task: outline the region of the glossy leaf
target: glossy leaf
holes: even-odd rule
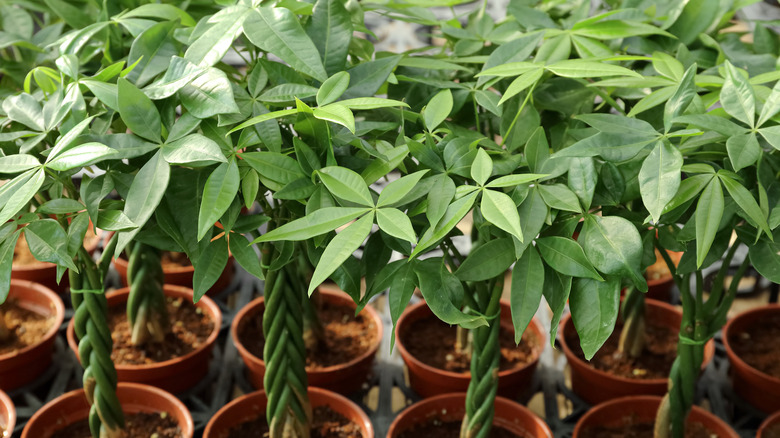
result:
[[[720,99],[722,106],[727,113],[751,127],[754,127],[756,102],[755,104],[755,95],[752,86],[732,64],[727,61],[725,66],[726,74],[726,78],[721,90]]]
[[[117,151],[100,143],[90,142],[73,147],[59,154],[45,165],[46,168],[57,171],[64,171],[79,167],[87,166],[111,157],[117,155]]]
[[[205,166],[217,162],[228,162],[218,145],[212,140],[200,134],[191,134],[171,142],[163,145],[161,149],[164,157],[167,162],[171,164],[184,164],[194,167]]]
[[[482,193],[481,212],[485,219],[490,223],[512,235],[522,242],[524,239],[517,208],[513,200],[505,193],[492,190],[484,190]]]
[[[619,311],[620,293],[620,282],[618,278],[610,278],[603,282],[596,281],[584,278],[576,278],[573,283],[573,287],[569,299],[573,322],[580,338],[580,344],[586,359],[590,361],[596,353],[613,332]]]
[[[233,201],[238,191],[240,183],[240,177],[237,163],[235,159],[231,159],[229,162],[220,164],[211,174],[207,180],[204,189],[199,212],[198,221],[198,230],[197,237],[200,241],[227,210]]]
[[[456,324],[466,328],[475,328],[481,326],[487,326],[488,324],[484,317],[480,316],[466,314],[453,304],[448,288],[444,287],[444,283],[440,272],[445,269],[442,265],[440,259],[426,259],[416,264],[415,268],[418,278],[418,283],[422,294],[425,299],[428,306],[436,317],[448,324]]]
[[[376,212],[377,223],[380,229],[390,235],[407,241],[411,243],[416,243],[416,236],[410,220],[404,213],[397,209],[393,208],[378,208]]]
[[[209,68],[207,71],[196,78],[190,83],[181,88],[178,92],[183,106],[193,115],[198,118],[203,119],[219,114],[237,113],[240,110],[236,104],[230,82],[224,72],[216,68]]]
[[[25,154],[16,154],[18,155],[0,156],[0,169],[2,169],[2,173],[14,174],[26,171],[40,165],[39,161],[34,156]]]
[[[368,188],[362,178],[355,172],[345,168],[332,166],[321,169],[316,173],[328,189],[333,195],[344,200],[371,207],[373,207],[374,203]]]
[[[334,237],[325,249],[316,267],[309,285],[308,290],[309,296],[324,281],[349,257],[357,250],[370,233],[373,223],[373,212],[364,216],[348,226]]]
[[[579,238],[586,256],[596,269],[608,275],[619,275],[629,278],[640,291],[647,291],[646,281],[640,270],[643,251],[642,240],[635,226],[627,220],[618,216],[605,216],[587,215]]]
[[[463,281],[483,281],[491,279],[503,274],[516,260],[514,253],[514,246],[511,238],[501,238],[489,241],[476,247],[463,262],[455,272],[456,276]]]
[[[118,101],[119,111],[123,121],[133,133],[150,141],[157,142],[161,141],[161,120],[159,112],[152,101],[141,91],[126,79],[120,78],[118,81]]]
[[[754,133],[748,133],[731,137],[726,141],[726,146],[728,154],[735,171],[738,171],[746,167],[753,165],[758,159],[761,153],[761,148]]]
[[[343,71],[333,75],[321,85],[317,93],[316,98],[317,104],[320,106],[324,106],[337,100],[344,92],[348,87],[350,80],[349,73]]]
[[[604,281],[587,258],[582,248],[578,243],[571,239],[557,236],[552,236],[536,239],[538,249],[547,264],[560,273],[569,276],[591,278],[600,281]]]
[[[537,312],[543,292],[545,274],[544,266],[536,249],[532,247],[525,251],[512,270],[510,297],[510,302],[515,342],[519,344],[522,339],[522,335]]]
[[[194,266],[193,281],[193,302],[198,302],[203,296],[216,282],[222,274],[227,264],[228,258],[228,244],[225,238],[220,238],[208,243],[203,251]]]
[[[677,148],[667,142],[659,141],[643,163],[639,173],[639,187],[643,202],[654,222],[658,222],[668,203],[675,197],[681,182],[681,170],[683,163],[683,157]]]
[[[67,251],[67,235],[59,223],[52,219],[45,219],[32,222],[24,228],[24,234],[30,251],[37,260],[44,262],[54,263],[76,271],[79,271]]]
[[[696,236],[696,253],[697,267],[701,267],[711,247],[720,224],[724,211],[724,200],[720,180],[714,177],[704,189],[699,198],[696,208],[695,214]]]
[[[301,218],[295,220],[272,230],[255,239],[252,243],[288,240],[296,241],[305,240],[334,230],[352,221],[363,214],[369,212],[371,209],[361,208],[337,207],[326,207],[317,210]]]
[[[773,235],[767,222],[767,217],[751,193],[741,184],[735,180],[724,174],[717,175],[732,198],[751,221],[768,235]]]
[[[428,103],[423,111],[423,115],[426,127],[428,131],[432,131],[442,123],[449,115],[453,108],[453,100],[452,93],[449,89],[445,89],[438,92]]]
[[[353,31],[353,25],[350,13],[345,7],[345,3],[339,0],[319,0],[315,2],[311,18],[306,28],[306,32],[314,43],[320,55],[327,74],[331,75],[342,70],[346,63]]]
[[[214,65],[222,59],[229,49],[232,43],[241,32],[244,24],[252,10],[242,5],[237,5],[222,10],[211,19],[220,18],[191,44],[185,53],[184,59],[200,67],[209,67]]]
[[[422,177],[429,171],[425,170],[422,170],[417,172],[404,176],[390,183],[381,190],[377,202],[377,207],[381,207],[392,206],[400,201],[413,190]]]

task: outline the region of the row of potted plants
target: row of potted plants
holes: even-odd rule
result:
[[[52,0],[44,6],[21,3],[4,7],[3,31],[14,36],[3,53],[1,167],[10,180],[0,187],[0,292],[12,290],[12,256],[22,233],[34,259],[55,264],[58,279],[67,272],[75,311],[71,339],[85,368],[84,384],[92,436],[121,436],[125,420],[112,343],[131,348],[165,341],[179,326],[169,318],[183,302],[165,298],[161,251],[184,252],[193,264],[193,297],[200,309],[231,258],[265,283],[262,322],[266,418],[271,436],[307,436],[317,407],[307,389],[306,350],[326,342],[318,315],[324,303],[307,298],[329,277],[362,309],[375,295],[387,291],[394,323],[418,288],[432,315],[456,327],[456,352],[465,356],[470,373],[460,437],[487,437],[497,416],[503,321],[500,300],[507,270],[512,266],[509,312],[516,343],[522,340],[543,296],[553,311],[552,340],[568,302],[584,358],[591,360],[610,337],[618,317],[621,291],[627,287],[618,351],[636,360],[654,319],[641,294],[649,289],[641,272],[661,255],[681,292],[683,310],[668,392],[657,412],[656,433],[682,437],[709,339],[721,328],[748,262],[771,281],[778,282],[780,256],[774,239],[780,220],[776,123],[780,90],[776,68],[766,60],[777,55],[777,37],[765,28],[751,45],[721,31],[736,11],[729,3],[711,9],[701,1],[655,5],[632,1],[606,3],[606,10],[590,11],[590,2],[542,2],[511,6],[506,20],[495,24],[483,7],[468,16],[440,20],[421,4],[364,4],[328,0],[266,4],[245,0],[180,8],[171,4],[128,2],[126,11],[112,5],[78,8]],[[435,26],[444,43],[432,52],[375,53],[363,14],[382,13],[397,19]],[[103,281],[111,258],[128,258],[126,309],[112,316]],[[86,247],[88,227],[115,232],[97,262]],[[458,251],[459,224],[471,212],[470,252]],[[727,285],[723,283],[738,247],[750,249]],[[718,263],[723,264],[706,298],[702,271]],[[108,327],[117,318],[126,320],[126,339],[113,340]],[[221,61],[230,50],[246,62],[237,68]],[[257,203],[261,214],[240,214]],[[683,252],[678,264],[669,254]],[[193,324],[209,332],[207,322]]]

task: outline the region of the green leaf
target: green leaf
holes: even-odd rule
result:
[[[362,171],[361,176],[366,184],[372,184],[381,178],[389,174],[394,169],[403,163],[404,159],[409,155],[409,147],[405,144],[401,145],[384,151],[384,158],[376,158]]]
[[[2,108],[8,118],[24,125],[36,131],[40,132],[44,132],[44,123],[42,110],[39,102],[33,97],[26,93],[22,94],[6,97],[2,104]]]
[[[775,126],[766,127],[758,130],[767,142],[773,147],[777,150],[780,150],[780,124]]]
[[[297,162],[290,157],[279,153],[271,152],[250,152],[239,155],[241,158],[263,177],[271,180],[281,185],[285,185],[297,180],[305,176],[301,171]]]
[[[323,65],[327,74],[331,75],[342,70],[346,63],[353,31],[353,25],[350,13],[346,8],[346,3],[340,0],[317,0],[314,6],[312,16],[307,25],[306,32],[313,42],[321,56]]]
[[[618,314],[620,298],[620,282],[618,278],[610,278],[603,282],[582,278],[576,278],[573,284],[573,290],[569,298],[573,322],[580,338],[580,344],[586,359],[590,360],[607,340],[614,330]]]
[[[406,260],[398,260],[386,266],[388,266],[398,267],[390,278],[390,284],[387,296],[393,327],[396,325],[397,321],[407,306],[416,288],[417,276],[413,268],[412,264],[406,262]],[[395,339],[394,329],[391,339],[391,349]]]
[[[144,88],[144,93],[151,99],[157,100],[166,98],[171,96],[205,72],[206,70],[187,60],[177,56],[173,56],[170,61],[170,64],[161,79]]]
[[[536,249],[532,247],[525,251],[512,270],[510,297],[510,304],[516,344],[520,342],[523,334],[536,313],[540,304],[543,290],[545,275],[544,265]]]
[[[431,132],[443,122],[449,115],[453,108],[453,99],[451,90],[445,89],[438,92],[427,104],[423,111],[423,115],[426,128]]]
[[[90,142],[73,147],[60,154],[45,165],[46,168],[57,171],[66,171],[78,167],[82,167],[90,165],[111,157],[118,154],[117,151],[100,143]]]
[[[673,96],[676,91],[676,87],[672,86],[660,88],[652,92],[643,98],[633,106],[627,115],[629,117],[634,117],[639,114],[655,107],[659,105],[664,104]]]
[[[76,271],[79,271],[67,251],[67,234],[59,224],[53,219],[36,220],[24,228],[24,234],[30,251],[37,260],[44,262],[54,263]]]
[[[576,194],[570,189],[562,184],[554,184],[552,185],[540,185],[539,190],[542,197],[547,205],[552,208],[579,213],[582,211]]]
[[[517,208],[513,200],[505,193],[491,190],[483,190],[481,206],[481,212],[485,219],[490,223],[512,235],[522,242],[524,239]]]
[[[0,306],[6,301],[9,292],[12,273],[14,249],[22,230],[16,230],[11,236],[0,241]]]
[[[471,210],[478,192],[474,192],[456,200],[450,204],[441,219],[437,221],[436,225],[429,228],[421,238],[410,257],[413,258],[433,244],[446,236],[463,218]]]
[[[326,80],[320,87],[317,93],[316,98],[317,103],[320,107],[336,101],[344,92],[348,87],[350,80],[349,73],[342,71],[335,74]]]
[[[481,148],[479,148],[471,167],[471,177],[480,186],[484,185],[487,180],[491,175],[493,170],[493,164],[492,160],[485,150]]]
[[[238,191],[240,183],[240,177],[237,163],[235,159],[231,159],[229,162],[220,164],[211,174],[207,180],[204,189],[198,217],[198,232],[197,237],[200,241],[227,210],[233,201]]]
[[[370,209],[362,208],[336,207],[325,207],[317,210],[301,218],[295,220],[272,230],[255,239],[252,243],[289,240],[294,241],[305,240],[334,230],[370,211]]]
[[[145,4],[135,8],[127,12],[122,16],[125,18],[139,17],[156,18],[160,18],[171,21],[179,19],[183,26],[195,26],[196,22],[188,13],[173,5],[167,4]]]
[[[419,181],[429,170],[422,170],[417,172],[410,174],[393,181],[383,188],[379,195],[376,207],[385,207],[394,205],[400,201],[415,188]]]
[[[539,32],[524,35],[498,46],[490,55],[482,68],[483,73],[484,72],[494,67],[503,65],[514,62],[518,62],[526,60],[537,46],[543,37],[543,33]],[[479,76],[476,86],[480,87],[489,81],[489,76]]]
[[[2,169],[2,173],[11,174],[23,172],[36,167],[41,166],[39,162],[34,156],[25,154],[16,154],[18,155],[0,156],[0,169]]]
[[[352,110],[367,110],[391,107],[409,107],[409,105],[403,102],[395,100],[371,97],[364,97],[360,98],[356,98],[343,100],[336,102],[340,105],[348,108]]]
[[[536,239],[537,247],[545,261],[554,269],[558,272],[565,275],[578,277],[591,278],[599,281],[603,281],[603,279],[594,268],[590,261],[587,259],[583,250],[578,243],[571,239],[557,236],[553,236]]]
[[[229,245],[230,251],[240,266],[252,275],[259,279],[264,279],[258,254],[254,250],[247,238],[241,234],[235,233],[229,233]]]
[[[560,320],[569,298],[572,284],[572,279],[570,276],[562,275],[551,269],[544,269],[545,278],[543,288],[543,294],[552,312],[552,316],[550,326],[550,344],[554,344],[556,338]]]
[[[726,112],[751,127],[755,127],[754,121],[756,104],[754,90],[747,80],[730,62],[726,61],[725,65],[726,75],[725,81],[721,90],[720,97],[721,104]]]
[[[222,59],[229,49],[232,43],[241,32],[245,21],[253,10],[242,5],[236,5],[224,9],[210,18],[214,24],[194,41],[185,52],[184,59],[200,67],[209,67],[214,65]]]
[[[575,118],[584,122],[601,132],[616,134],[625,134],[629,132],[636,137],[641,137],[641,139],[647,139],[657,137],[657,133],[654,127],[649,123],[643,120],[614,114],[598,113],[593,114],[583,114],[575,116]]]
[[[701,267],[712,245],[724,212],[724,199],[722,190],[720,180],[716,178],[712,178],[701,194],[698,201],[695,213],[696,237],[696,245],[697,267]]]
[[[413,244],[416,243],[416,236],[410,220],[406,214],[395,208],[380,208],[376,210],[377,219],[377,223],[380,229],[390,235],[407,241]]]
[[[324,82],[328,77],[315,44],[306,34],[298,21],[297,17],[288,9],[277,7],[259,7],[252,10],[245,23],[244,33],[251,42],[262,50],[276,55],[299,72]]]
[[[177,23],[173,21],[164,21],[153,25],[140,34],[133,40],[127,60],[128,66],[138,62],[135,68],[124,77],[140,87],[147,83],[168,68],[172,56],[180,54],[174,40],[173,35]]]
[[[750,219],[754,224],[770,236],[773,235],[767,222],[767,215],[764,213],[755,199],[748,190],[740,183],[723,173],[717,175],[730,195],[741,209]]]
[[[540,66],[538,68],[525,72],[512,81],[503,94],[497,105],[501,105],[506,101],[511,98],[530,87],[535,85],[544,73],[544,69]]]
[[[649,145],[656,142],[656,136],[651,137],[637,132],[625,131],[622,133],[600,132],[594,135],[585,138],[555,153],[552,157],[590,157],[599,155],[607,161],[619,163],[629,160],[636,156]]]
[[[728,139],[726,143],[727,152],[732,165],[736,172],[746,167],[753,165],[758,159],[761,154],[761,148],[755,134],[751,132],[749,133],[733,136]]]
[[[354,116],[349,109],[337,103],[318,108],[313,108],[313,114],[315,118],[328,121],[339,124],[345,127],[354,134],[355,130],[355,121]]]
[[[681,170],[683,163],[683,157],[677,148],[667,142],[659,141],[653,150],[643,162],[639,175],[639,188],[643,203],[649,212],[654,222],[658,222],[668,203],[675,197],[681,182]]]
[[[65,214],[74,213],[85,209],[85,206],[81,203],[79,201],[67,198],[57,198],[46,202],[36,209],[36,212],[42,214]]]
[[[640,270],[643,252],[643,246],[641,238],[635,226],[627,220],[618,216],[604,216],[588,215],[579,238],[589,261],[600,271],[609,275],[619,275],[630,278],[636,287],[642,291],[647,291],[646,282]]]
[[[519,76],[532,71],[539,69],[541,65],[530,62],[510,62],[505,64],[499,65],[485,70],[474,76],[481,78],[486,77],[508,77]]]
[[[513,174],[497,178],[486,185],[484,187],[493,188],[497,188],[514,187],[535,181],[546,176],[543,174]]]
[[[296,109],[288,109],[286,110],[282,110],[270,112],[254,117],[236,127],[232,129],[228,132],[229,134],[266,121],[295,114],[299,111]]]
[[[670,37],[674,36],[655,26],[637,21],[629,20],[605,20],[594,23],[590,23],[585,26],[574,25],[573,34],[603,40],[607,40],[646,35],[662,35]]]
[[[774,283],[780,283],[780,245],[762,240],[756,244],[748,246],[750,261],[753,267],[755,267],[759,274]]]
[[[159,143],[161,139],[161,119],[158,111],[154,104],[145,94],[126,79],[120,78],[118,81],[118,103],[120,115],[122,119],[130,130],[137,135],[150,141]]]
[[[568,181],[568,186],[576,195],[586,210],[590,208],[598,179],[598,175],[596,171],[593,158],[573,158],[569,160]]]
[[[760,116],[757,123],[757,126],[761,126],[768,120],[776,115],[780,110],[780,82],[777,82],[772,90],[771,94],[767,98],[762,108]]]
[[[118,98],[118,88],[116,84],[112,84],[89,80],[81,80],[80,84],[85,85],[99,101],[106,105],[109,108],[115,111],[119,111]]]
[[[435,227],[448,209],[453,198],[456,192],[456,187],[452,179],[445,174],[440,174],[433,177],[434,182],[427,197],[428,205],[426,211],[426,216],[432,227]]]
[[[209,68],[206,72],[197,77],[190,83],[181,88],[178,93],[182,104],[190,113],[196,117],[202,119],[208,118],[218,114],[238,113],[239,109],[236,104],[230,82],[225,73],[217,68]]]
[[[197,167],[209,165],[218,162],[224,163],[228,161],[224,156],[219,146],[212,140],[200,134],[190,134],[172,142],[164,144],[161,149],[164,157],[167,162],[171,164],[185,164],[192,167]]]
[[[21,174],[0,187],[0,203],[3,207],[0,211],[0,223],[5,223],[16,215],[29,202],[42,186],[45,179],[45,173],[44,169],[32,169]]]
[[[223,272],[227,264],[228,258],[228,245],[225,238],[220,238],[209,242],[194,265],[193,284],[193,302],[198,302],[203,296],[216,282]]]
[[[511,238],[501,238],[488,241],[474,249],[458,268],[455,274],[461,281],[483,281],[491,279],[503,274],[516,260],[514,252],[514,245]]]
[[[374,203],[370,193],[363,179],[358,174],[351,170],[343,167],[330,166],[322,169],[316,172],[329,191],[335,196],[344,200],[371,207],[373,207]]]
[[[667,213],[681,206],[692,199],[701,192],[708,183],[713,179],[714,175],[710,174],[700,174],[696,175],[690,176],[682,181],[678,190],[674,197],[666,206],[663,213]]]
[[[697,64],[695,63],[689,67],[680,81],[675,92],[670,99],[666,102],[663,116],[665,132],[669,132],[671,128],[673,120],[684,112],[696,95],[696,90],[695,79],[697,68]]]
[[[370,233],[374,220],[373,213],[369,213],[348,226],[334,237],[325,249],[316,267],[309,285],[308,294],[311,295],[316,288],[324,281],[346,260],[357,250]]]
[[[52,149],[49,153],[46,160],[47,163],[58,157],[62,153],[70,146],[74,143],[75,139],[87,128],[92,121],[94,117],[88,117],[79,123],[67,132],[60,136]]]
[[[162,152],[158,151],[139,171],[134,177],[127,194],[124,211],[126,216],[140,228],[119,235],[117,246],[115,254],[119,255],[152,215],[161,201],[169,182],[170,176],[170,168],[167,162],[162,158]]]
[[[76,6],[62,0],[44,0],[46,4],[54,13],[65,21],[71,28],[78,29],[89,26],[93,21],[86,13]]]
[[[590,61],[578,59],[567,59],[544,67],[549,71],[561,77],[576,78],[606,77],[613,76],[632,76],[642,78],[640,74],[624,67],[606,63],[604,62]]]
[[[129,231],[138,227],[132,220],[131,220],[120,210],[102,210],[98,217],[97,228],[108,231]]]
[[[427,259],[421,261],[416,264],[415,268],[418,278],[418,283],[422,294],[428,306],[436,317],[448,324],[456,324],[466,328],[474,328],[489,325],[483,316],[469,315],[464,313],[457,307],[453,304],[451,295],[442,278],[442,271],[446,270],[439,259]]]
[[[402,57],[398,55],[385,57],[371,61],[361,63],[347,70],[351,77],[349,89],[343,95],[348,98],[373,97],[386,81],[395,68]]]
[[[652,64],[655,70],[661,75],[671,79],[676,82],[680,82],[685,72],[683,64],[672,56],[663,52],[656,51],[652,55]]]

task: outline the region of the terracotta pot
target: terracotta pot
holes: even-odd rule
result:
[[[51,363],[55,338],[64,318],[64,304],[58,295],[49,288],[30,281],[12,279],[10,285],[9,299],[15,299],[20,306],[50,319],[52,324],[48,331],[38,343],[15,351],[0,355],[0,388],[7,391],[19,388],[33,381],[48,368]]]
[[[733,334],[741,332],[755,323],[759,323],[762,318],[780,314],[780,305],[774,304],[752,309],[738,315],[732,319],[724,326],[722,338],[731,367],[731,373],[735,392],[747,402],[765,412],[770,413],[780,410],[780,379],[764,373],[750,366],[735,353],[730,339]]]
[[[66,292],[69,286],[68,275],[64,274],[59,284],[57,281],[57,265],[52,263],[40,262],[36,260],[34,263],[22,265],[20,264],[13,264],[11,277],[15,279],[31,281],[41,284],[52,290],[62,294]],[[102,238],[102,232],[99,231],[97,238],[87,244],[85,248],[90,254],[94,253],[99,245]],[[18,238],[23,239],[23,234]]]
[[[669,275],[656,279],[647,281],[648,287],[648,291],[646,295],[647,298],[653,299],[665,302],[669,302],[671,299],[671,290],[674,285],[674,281],[673,276]],[[683,254],[682,252],[667,251],[670,257],[675,264],[678,265]]]
[[[16,412],[12,401],[5,392],[0,391],[0,430],[6,431],[0,436],[5,437],[10,437],[13,433],[16,422]]]
[[[377,332],[376,341],[365,353],[349,362],[317,369],[307,369],[308,382],[309,386],[322,388],[342,394],[349,394],[361,389],[372,369],[375,357],[383,335],[383,326],[381,318],[374,308],[367,305],[361,313],[372,321]],[[231,325],[231,336],[247,369],[251,383],[256,389],[262,389],[265,369],[265,364],[262,359],[252,354],[240,341],[239,334],[248,319],[259,317],[264,309],[264,298],[260,297],[249,303],[240,310],[234,318]],[[319,288],[321,300],[336,305],[356,309],[356,305],[350,297],[344,292]]]
[[[267,399],[265,391],[257,391],[242,396],[232,401],[220,409],[209,421],[204,431],[203,438],[226,438],[230,429],[241,423],[266,416]],[[356,404],[342,395],[320,388],[308,387],[308,395],[312,408],[323,406],[328,406],[335,412],[340,414],[360,427],[362,434],[362,438],[374,438],[374,430],[370,419],[362,409]]]
[[[668,392],[668,378],[646,379],[632,379],[614,375],[597,369],[578,356],[566,342],[567,335],[571,336],[575,329],[571,315],[567,315],[561,322],[562,348],[570,367],[572,387],[575,393],[588,403],[595,405],[616,398],[634,395],[650,395],[663,396]],[[646,300],[645,312],[647,324],[657,326],[665,326],[678,332],[682,319],[682,312],[673,306],[669,304],[653,300]],[[714,354],[714,343],[711,339],[705,346],[702,369],[711,361]]]
[[[760,426],[757,432],[756,438],[771,438],[767,434],[769,429],[772,427],[778,427],[780,424],[780,411],[773,414],[766,419]]]
[[[632,396],[615,399],[601,404],[589,410],[585,414],[576,424],[572,438],[578,438],[586,428],[602,426],[620,425],[625,417],[635,415],[638,422],[654,422],[663,397],[653,396]],[[704,427],[718,438],[739,438],[739,435],[722,420],[714,415],[697,406],[693,406],[688,421],[695,423],[701,423]]]
[[[194,267],[191,265],[186,266],[168,266],[164,267],[164,280],[165,284],[182,286],[188,288],[193,288]],[[205,294],[209,296],[213,296],[225,290],[231,283],[234,273],[234,257],[230,255],[224,270],[215,283]],[[128,260],[120,257],[113,260],[115,268],[119,274],[123,285],[128,286],[127,274],[128,264]]]
[[[214,328],[205,342],[197,349],[184,356],[153,364],[143,365],[116,364],[116,368],[119,381],[141,383],[151,385],[175,393],[188,389],[197,383],[207,374],[212,350],[219,333],[222,315],[218,307],[209,297],[204,297],[194,305],[201,309],[214,323]],[[185,299],[192,303],[193,291],[184,287],[171,285],[164,285],[164,291],[166,296]],[[129,288],[122,288],[107,294],[107,298],[109,307],[120,305],[126,303],[129,296]],[[72,350],[78,355],[78,344],[75,336],[73,319],[67,327],[67,339]]]
[[[409,379],[411,387],[415,392],[424,398],[450,393],[467,391],[471,376],[469,372],[459,373],[443,370],[426,364],[417,359],[408,351],[404,344],[402,335],[413,322],[426,318],[437,318],[423,301],[407,308],[396,323],[396,347],[400,353],[409,372]],[[499,385],[498,394],[507,397],[514,398],[523,393],[529,386],[538,363],[538,359],[545,342],[545,336],[538,321],[534,318],[528,328],[537,341],[533,359],[521,368],[499,371]],[[509,302],[501,301],[501,324],[503,329],[513,331]]]
[[[132,383],[119,383],[117,393],[123,412],[129,414],[147,412],[151,413],[166,412],[173,417],[181,428],[183,438],[192,438],[194,431],[193,420],[185,405],[178,399],[169,393],[151,386]],[[69,425],[88,417],[90,407],[82,388],[64,394],[53,400],[42,407],[32,416],[23,430],[21,438],[49,438],[57,431]]]
[[[425,423],[435,419],[446,422],[462,420],[465,414],[466,393],[452,393],[440,395],[423,400],[408,407],[401,412],[392,423],[388,431],[387,438],[393,438],[418,424]],[[553,434],[545,422],[524,406],[518,403],[502,397],[496,397],[494,405],[495,411],[493,426],[498,426],[523,437],[546,438],[552,438]]]

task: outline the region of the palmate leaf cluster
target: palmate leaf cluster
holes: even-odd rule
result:
[[[678,270],[689,273],[717,262],[726,250],[733,230],[749,247],[752,264],[768,279],[779,282],[780,168],[780,95],[777,36],[759,23],[752,43],[743,43],[739,34],[721,32],[742,2],[690,2],[608,1],[609,10],[591,11],[589,1],[512,1],[506,19],[496,22],[482,11],[441,20],[428,9],[442,2],[281,1],[274,4],[249,1],[192,2],[185,11],[174,5],[125,2],[115,10],[50,0],[2,4],[1,58],[0,171],[7,181],[0,189],[0,291],[7,291],[14,246],[22,230],[35,258],[69,269],[90,222],[101,229],[120,232],[117,254],[134,238],[164,250],[184,251],[194,263],[196,298],[210,288],[227,262],[229,251],[250,274],[264,275],[253,243],[272,242],[280,256],[272,269],[293,261],[301,247],[315,268],[308,292],[330,277],[362,305],[386,289],[395,321],[417,287],[440,319],[469,328],[486,324],[486,316],[473,311],[467,286],[500,276],[512,266],[512,314],[518,340],[544,296],[554,313],[553,335],[568,300],[587,356],[591,356],[610,334],[617,315],[620,289],[629,284],[646,291],[643,269],[655,261],[654,247],[685,252]],[[370,12],[432,26],[439,45],[406,53],[376,52],[363,18]],[[450,257],[452,239],[468,214],[479,237],[471,253]],[[260,214],[241,214],[258,203]]]

